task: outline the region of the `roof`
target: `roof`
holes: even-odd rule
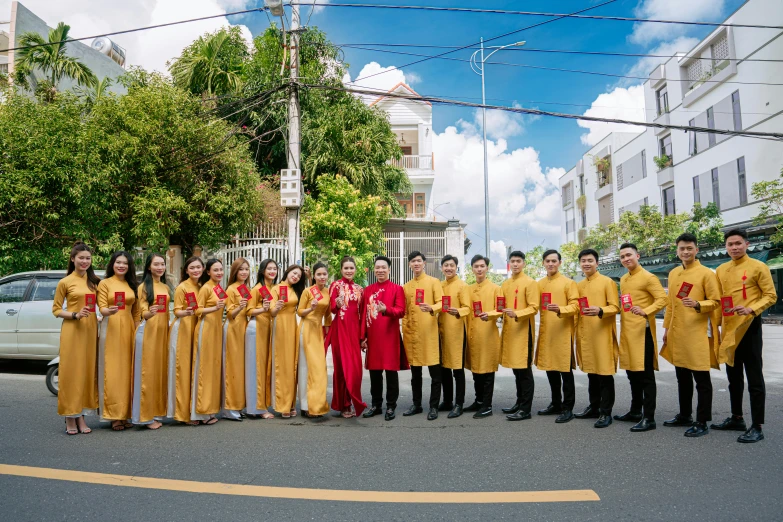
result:
[[[401,87],[407,90],[413,95],[417,96],[421,96],[409,86],[403,82],[400,82],[389,90],[388,89],[387,93],[392,93]],[[383,100],[388,97],[386,94],[381,96],[368,105],[371,107],[379,103]],[[425,101],[422,102],[432,106],[431,102]],[[421,102],[423,100],[411,100]]]

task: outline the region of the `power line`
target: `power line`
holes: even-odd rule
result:
[[[489,42],[527,30],[547,24],[564,18],[567,15],[564,15],[537,23],[484,40],[484,42]],[[425,58],[397,67],[398,70],[416,64],[421,63],[430,59],[447,55],[455,52],[459,50],[464,49],[478,45],[478,43],[473,43],[457,49],[447,51],[431,57]],[[615,2],[617,0],[608,0],[603,3],[588,7],[572,13],[573,14],[578,14],[610,4]],[[353,83],[388,72],[391,68],[385,71],[381,71],[361,78],[357,78]]]
[[[691,126],[634,121],[555,112],[529,108],[488,105],[477,103],[439,98],[430,96],[414,95],[387,92],[384,96],[388,97],[433,103],[433,104],[450,105],[474,108],[483,108],[508,112],[541,116],[546,116],[576,120],[624,124],[651,128],[677,130],[688,132],[693,132],[770,139],[783,142],[783,133],[772,133],[752,131],[738,131]],[[325,85],[301,84],[305,88],[348,92],[353,94],[376,95],[380,94],[375,90],[341,87]]]
[[[332,2],[319,4],[299,2],[289,2],[293,5],[312,5],[326,7],[343,7],[411,10],[470,13],[487,14],[497,14],[531,16],[541,16],[598,20],[623,21],[627,22],[690,25],[716,27],[727,27],[783,30],[783,26],[772,26],[753,24],[731,24],[716,22],[654,19],[599,15],[581,15],[581,11],[569,14],[544,12],[518,11],[494,9],[465,8],[410,5],[392,5],[345,3],[336,3]]]

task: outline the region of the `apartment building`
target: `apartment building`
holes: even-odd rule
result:
[[[654,128],[648,128],[638,134],[612,133],[591,149],[559,180],[562,198],[561,237],[562,242],[579,241],[587,228],[616,221],[624,210],[636,211],[643,204],[656,205],[663,214],[691,211],[694,203],[716,203],[721,211],[725,225],[747,227],[758,212],[759,202],[753,200],[751,189],[753,182],[777,179],[783,166],[783,143],[774,140]],[[717,28],[686,54],[675,55],[653,69],[644,85],[645,107],[648,122],[736,131],[781,132],[783,126],[783,63],[751,60],[780,59],[783,55],[783,34],[779,30],[721,26]],[[783,9],[769,9],[765,2],[748,1],[726,19],[726,24],[746,24],[783,25]]]

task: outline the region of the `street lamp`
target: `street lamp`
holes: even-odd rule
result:
[[[492,55],[501,50],[509,47],[522,46],[527,42],[522,41],[497,47],[490,47],[494,50],[485,57],[484,52],[483,38],[481,38],[481,48],[472,54],[470,61],[471,68],[476,74],[481,76],[482,88],[482,108],[483,130],[484,164],[485,213],[485,255],[489,255],[490,251],[489,201],[488,192],[488,159],[487,144],[485,86],[484,67],[485,63]]]

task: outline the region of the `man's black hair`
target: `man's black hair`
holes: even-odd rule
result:
[[[509,260],[514,257],[521,258],[524,262],[525,258],[525,254],[523,252],[516,250],[517,251],[512,251],[509,255]]]
[[[376,261],[382,261],[386,262],[388,267],[390,268],[391,266],[391,261],[388,257],[380,255],[378,257],[377,255],[374,261],[374,264],[378,262]]]
[[[698,247],[698,242],[697,237],[693,234],[686,232],[677,237],[676,242],[675,240],[675,245],[677,245],[681,242],[692,243]]]
[[[623,243],[620,247],[619,250],[622,250],[626,248],[631,248],[638,253],[638,249],[635,244],[629,242],[625,242],[627,243]]]
[[[597,251],[593,249],[585,249],[581,251],[580,251],[578,255],[578,260],[581,260],[582,257],[590,255],[594,256],[594,257],[597,262],[599,257]]]
[[[483,260],[489,267],[489,262],[490,262],[489,258],[486,257],[480,254],[475,254],[471,260],[471,266],[472,266],[477,262],[481,260]]]
[[[443,257],[440,264],[443,265],[447,262],[449,261],[453,261],[457,267],[459,263],[459,262],[457,258],[453,255],[447,254],[447,255]]]
[[[542,261],[548,257],[548,256],[553,254],[557,254],[558,260],[562,260],[561,254],[558,251],[554,249],[549,249],[544,252],[542,256]]]
[[[746,231],[739,229],[734,229],[730,230],[724,234],[724,241],[728,240],[729,237],[734,236],[738,236],[742,237],[745,241],[748,241],[748,236]]]
[[[408,256],[408,261],[410,262],[411,261],[417,257],[421,257],[422,261],[426,261],[426,258],[424,254],[417,250],[413,250],[415,251],[410,252]]]

